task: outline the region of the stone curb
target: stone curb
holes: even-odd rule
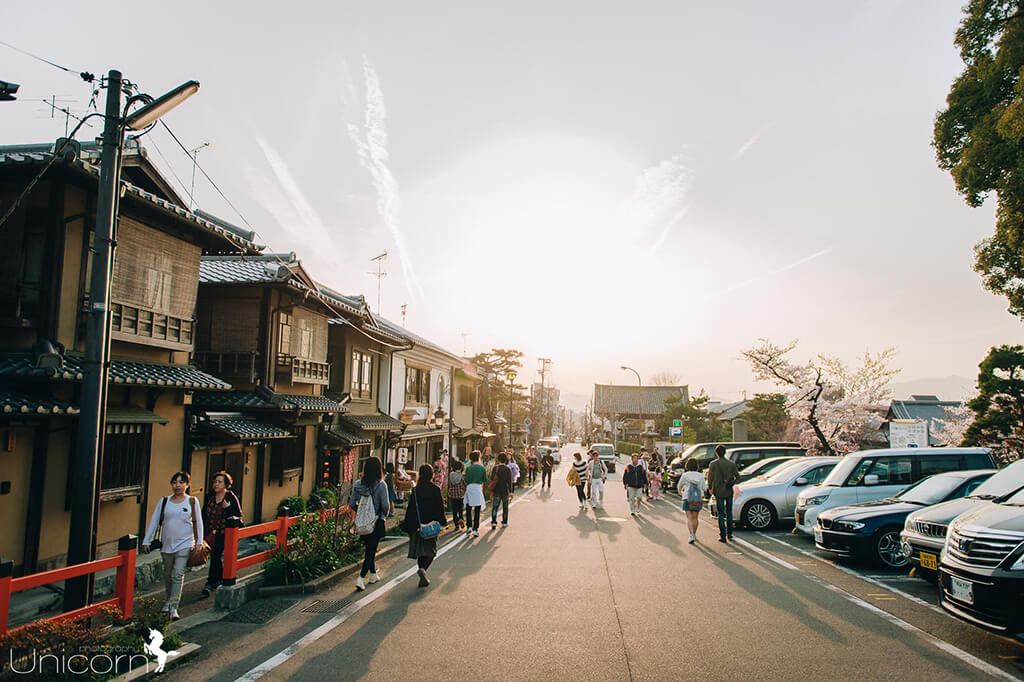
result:
[[[195,653],[201,649],[201,645],[194,643],[185,643],[182,647],[174,653],[169,655],[165,665],[164,672],[195,655]],[[142,679],[148,676],[159,674],[152,670],[147,670],[148,666],[141,666],[113,679],[118,682],[125,682]]]
[[[260,587],[258,593],[261,598],[287,594],[301,594],[318,592],[331,587],[357,571],[361,566],[361,560],[342,567],[330,573],[303,584],[293,585],[283,585]],[[393,553],[401,547],[405,546],[404,538],[394,538],[393,542],[385,549],[378,551],[377,557],[382,557]]]

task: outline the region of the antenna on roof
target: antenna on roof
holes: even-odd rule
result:
[[[204,141],[198,146],[189,151],[192,158],[193,164],[191,183],[191,187],[189,195],[190,206],[189,207],[190,210],[194,209],[195,205],[194,196],[195,174],[197,163],[197,156],[199,151],[211,145],[210,141]]]
[[[377,289],[378,297],[377,304],[378,313],[381,313],[381,286],[383,277],[387,277],[387,272],[383,270],[383,262],[388,258],[388,252],[385,250],[384,252],[369,260],[377,262],[377,272],[368,272],[377,278]],[[404,324],[404,310],[403,312],[403,326]]]
[[[402,304],[401,306],[401,310],[402,326],[404,327],[406,326],[406,322],[407,304]]]
[[[467,339],[469,335],[469,333],[463,332],[461,334],[463,338],[464,343],[463,346],[463,355],[464,357],[467,353]]]

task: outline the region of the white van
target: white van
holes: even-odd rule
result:
[[[823,511],[837,507],[885,499],[928,476],[948,471],[997,468],[988,448],[943,448],[878,449],[857,452],[846,455],[820,485],[807,488],[798,495],[796,511],[796,528],[807,535],[813,534],[818,515]]]

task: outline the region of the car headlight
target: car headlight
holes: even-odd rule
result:
[[[828,499],[829,495],[819,495],[821,496],[810,497],[802,500],[803,506],[815,506],[820,505]]]
[[[914,530],[913,526],[913,522],[910,516],[908,516],[905,522],[904,529],[906,531],[912,531]]]
[[[863,528],[864,528],[865,524],[861,522],[849,521],[835,521],[832,525],[832,529],[843,532],[854,532]]]
[[[1024,551],[1020,551],[1020,555],[1014,563],[1010,566],[1009,570],[1016,571],[1024,571]]]

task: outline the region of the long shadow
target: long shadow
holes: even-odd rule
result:
[[[445,568],[431,576],[433,583],[439,586],[440,591],[445,594],[449,594],[457,590],[463,579],[481,570],[488,562],[490,557],[496,549],[495,538],[489,538],[484,541],[480,538],[467,538],[458,548],[442,557],[440,561],[445,562]]]
[[[675,554],[681,557],[686,556],[678,539],[673,533],[654,524],[642,514],[640,516],[634,517],[641,534],[645,538],[650,541],[667,548]]]

